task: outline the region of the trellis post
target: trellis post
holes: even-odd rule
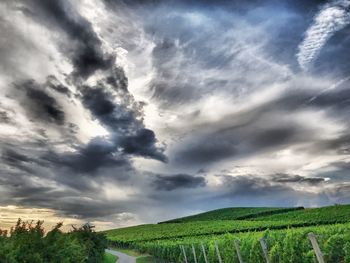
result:
[[[270,259],[269,258],[267,245],[266,240],[265,238],[261,238],[260,240],[260,244],[263,252],[264,257],[266,261],[266,263],[270,263]]]
[[[325,263],[323,256],[323,254],[319,246],[317,241],[316,236],[315,234],[311,232],[312,233],[308,233],[308,235],[307,235],[312,245],[314,251],[316,255],[316,257],[319,263]]]
[[[197,258],[195,248],[193,244],[192,245],[192,251],[194,259],[194,262],[197,263]]]
[[[222,263],[222,259],[220,253],[218,245],[218,243],[219,242],[215,241],[215,247],[217,254],[219,262],[220,263]]]
[[[183,245],[180,245],[180,249],[182,250],[184,257],[185,263],[188,263],[185,249]]]
[[[240,263],[244,263],[243,259],[241,255],[240,248],[240,241],[237,239],[235,239],[234,242],[235,249],[237,254],[238,259]]]
[[[205,263],[209,263],[208,260],[204,245],[203,244],[202,242],[201,245],[201,246],[204,258],[205,262]]]

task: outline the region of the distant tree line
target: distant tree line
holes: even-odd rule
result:
[[[4,230],[0,230],[0,263],[96,263],[103,262],[104,255],[104,251],[107,246],[107,241],[104,234],[95,232],[92,225],[86,224],[80,227],[73,227],[71,231],[66,233],[61,230],[62,223],[58,223],[51,231],[45,233],[43,226],[43,221],[31,222],[25,222],[19,219],[16,224],[10,231]]]

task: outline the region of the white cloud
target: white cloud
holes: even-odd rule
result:
[[[326,4],[315,17],[312,25],[308,29],[305,34],[305,38],[299,46],[299,51],[297,54],[297,58],[300,66],[303,70],[307,70],[315,59],[316,59],[319,53],[322,48],[326,43],[333,35],[335,33],[343,28],[350,23],[350,14],[348,8],[350,5],[350,1],[346,0],[339,1],[334,1],[330,4]]]

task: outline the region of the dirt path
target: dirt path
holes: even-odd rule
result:
[[[130,256],[115,250],[108,249],[104,250],[108,253],[118,256],[119,260],[118,258],[118,263],[136,263],[136,257]]]

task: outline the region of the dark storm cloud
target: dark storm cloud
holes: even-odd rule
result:
[[[202,187],[206,186],[206,181],[204,177],[200,176],[194,176],[186,174],[167,175],[163,175],[157,174],[159,175],[155,175],[155,178],[152,183],[156,190],[167,191],[172,191],[176,189],[183,188],[193,188]]]
[[[223,203],[227,206],[229,203],[234,204],[239,204],[239,206],[251,206],[252,204],[255,206],[300,206],[300,203],[309,206],[316,202],[317,203],[323,205],[330,203],[329,194],[332,191],[333,187],[328,188],[318,193],[309,192],[296,189],[292,186],[296,184],[300,186],[317,185],[318,183],[308,181],[306,177],[303,180],[296,182],[294,175],[284,175],[281,177],[289,182],[280,182],[276,181],[277,175],[267,176],[262,177],[251,175],[234,176],[220,175],[222,182],[221,186],[216,197],[217,203]]]
[[[175,162],[195,165],[198,164],[208,164],[228,158],[233,156],[238,152],[235,148],[236,142],[228,142],[220,138],[216,139],[216,138],[206,141],[203,137],[203,141],[193,142],[194,143],[189,143],[188,148],[183,150],[177,154],[175,158]]]
[[[270,195],[273,193],[277,193],[282,194],[280,193],[286,192],[287,195],[294,191],[289,186],[282,184],[275,184],[268,179],[251,175],[249,176],[236,176],[234,177],[226,175],[221,175],[222,181],[223,181],[223,185],[227,192],[223,195],[232,196],[259,196]]]
[[[97,169],[102,167],[106,168],[111,167],[125,166],[129,165],[128,160],[121,156],[117,154],[116,146],[109,141],[105,139],[96,137],[97,138],[92,139],[88,144],[78,148],[76,152],[70,153],[58,154],[53,152],[49,153],[45,156],[43,158],[59,166],[62,165],[71,168],[74,172],[87,173],[94,173]]]
[[[82,218],[92,218],[101,217],[117,213],[121,211],[125,211],[127,204],[118,204],[110,202],[101,195],[100,190],[93,185],[94,182],[85,180],[78,178],[74,178],[79,181],[80,187],[70,188],[59,189],[54,185],[50,185],[44,186],[38,183],[32,178],[26,174],[14,173],[9,173],[7,178],[4,174],[0,179],[0,191],[3,197],[0,202],[2,205],[6,205],[10,203],[14,205],[33,207],[37,207],[53,209],[66,216]],[[6,185],[5,193],[2,189],[1,185]],[[84,183],[89,185],[84,186]]]
[[[141,156],[166,162],[165,150],[155,145],[158,143],[154,131],[146,128],[143,122],[142,102],[137,102],[128,91],[128,80],[123,69],[115,65],[115,55],[104,53],[101,41],[93,29],[91,23],[81,16],[70,1],[51,1],[45,2],[34,0],[25,2],[21,8],[25,15],[45,26],[59,36],[55,44],[59,49],[63,56],[72,62],[73,70],[71,74],[58,73],[48,75],[43,83],[35,80],[25,81],[15,81],[15,91],[9,92],[11,99],[20,101],[25,113],[32,121],[58,124],[63,127],[49,127],[53,129],[58,129],[63,138],[53,139],[51,134],[41,127],[33,134],[45,138],[40,141],[29,137],[27,141],[11,141],[11,145],[1,142],[4,149],[1,153],[2,161],[0,187],[1,194],[6,193],[7,199],[2,202],[17,205],[31,206],[51,208],[69,216],[76,216],[84,218],[108,216],[130,208],[127,201],[117,204],[106,199],[106,194],[101,186],[107,182],[112,185],[126,185],[137,173],[131,162],[132,156]],[[86,144],[82,143],[77,133],[82,128],[72,122],[71,113],[58,102],[64,99],[70,106],[82,105],[92,117],[108,130],[109,136],[92,138]],[[96,70],[100,70],[101,76],[96,76],[97,82],[95,86],[91,86],[82,79],[93,75]],[[68,130],[72,137],[68,139],[64,132]]]
[[[272,176],[272,181],[279,183],[303,183],[311,185],[318,185],[321,183],[325,182],[325,179],[320,177],[305,177],[298,175],[279,174],[277,174]]]
[[[5,111],[0,110],[0,123],[10,123],[11,121],[11,120],[7,112]]]
[[[26,112],[30,117],[34,121],[38,121],[58,124],[59,125],[63,125],[65,121],[65,114],[62,108],[58,103],[56,99],[44,91],[43,87],[42,87],[33,80],[29,80],[19,84],[15,84],[15,86],[19,91],[24,93],[23,104],[27,111]]]
[[[180,164],[188,166],[206,165],[230,158],[239,158],[243,156],[252,155],[262,151],[268,151],[290,146],[299,143],[308,142],[309,144],[305,152],[316,153],[320,151],[334,151],[340,154],[349,152],[350,147],[349,142],[349,135],[346,131],[342,134],[335,138],[329,139],[319,139],[314,136],[314,131],[302,123],[297,122],[289,117],[293,113],[299,112],[305,110],[327,110],[327,115],[345,124],[350,113],[350,103],[349,96],[350,89],[347,88],[349,81],[345,81],[340,89],[332,89],[324,91],[320,91],[316,90],[310,91],[298,88],[284,92],[277,98],[252,109],[234,114],[221,121],[209,124],[216,129],[208,129],[208,132],[200,130],[179,144],[177,146],[172,159],[176,164]],[[228,126],[226,119],[232,120],[236,125]]]
[[[3,150],[2,156],[1,156],[4,161],[13,164],[21,163],[26,162],[32,162],[33,160],[25,155],[22,154],[15,151],[11,149],[7,149]]]
[[[238,157],[250,154],[255,154],[260,151],[267,151],[293,143],[296,139],[298,134],[303,131],[290,124],[282,124],[274,128],[271,126],[274,125],[272,120],[266,120],[266,125],[262,127],[259,125],[259,121],[254,122],[251,124],[240,126],[234,126],[210,133],[202,135],[199,135],[191,141],[182,149],[176,153],[174,160],[177,164],[194,165],[210,165],[210,164],[227,158]]]
[[[56,77],[52,75],[51,75],[47,77],[47,81],[45,85],[55,91],[66,95],[69,97],[71,96],[71,92],[68,88],[58,81]]]
[[[166,156],[155,146],[157,141],[155,135],[153,131],[145,128],[142,128],[137,131],[135,135],[127,136],[120,138],[120,145],[123,149],[123,152],[127,154],[137,155],[141,156],[148,157],[165,162],[167,161]]]
[[[117,91],[120,90],[126,92],[128,89],[128,80],[123,69],[120,67],[113,67],[113,70],[111,75],[107,77],[106,82],[111,85],[112,85],[113,89]]]
[[[151,158],[165,162],[167,159],[162,150],[156,146],[157,141],[153,131],[145,128],[141,120],[135,114],[135,112],[129,109],[124,105],[116,104],[113,100],[113,94],[100,87],[92,88],[85,87],[82,91],[83,96],[82,100],[86,108],[90,110],[93,116],[96,118],[113,134],[114,138],[112,138],[115,150],[119,147],[121,148],[123,153],[132,155],[136,155]]]
[[[0,192],[3,197],[0,203],[23,206],[48,208],[56,210],[67,216],[76,216],[83,218],[104,216],[116,213],[121,211],[125,211],[126,204],[116,204],[105,200],[104,194],[101,190],[101,186],[106,180],[110,183],[117,183],[125,182],[134,172],[127,159],[110,155],[108,150],[103,150],[106,146],[101,143],[95,141],[75,153],[68,153],[60,154],[48,152],[49,145],[39,147],[38,143],[27,144],[14,147],[1,141],[2,149],[0,157],[3,164],[0,169]],[[102,174],[97,174],[93,172],[99,168],[95,165],[103,166]],[[86,176],[86,172],[90,174],[95,176]]]
[[[126,107],[127,105],[118,104],[114,103],[115,96],[107,90],[101,87],[92,88],[88,87],[84,87],[82,90],[83,98],[82,96],[82,101],[84,105],[92,114],[95,118],[102,122],[103,125],[112,130],[117,131],[123,132],[127,133],[139,128],[143,124],[134,116],[134,112]]]
[[[51,27],[54,26],[66,33],[68,37],[72,40],[65,48],[64,52],[69,54],[70,57],[75,68],[75,75],[81,77],[87,77],[96,70],[101,69],[106,69],[111,66],[113,59],[105,55],[102,49],[102,44],[96,33],[94,31],[90,23],[77,12],[72,4],[68,1],[59,0],[55,1],[49,1],[31,0],[25,3],[30,5],[25,9],[25,14],[30,15],[32,18],[42,20],[45,26]]]

